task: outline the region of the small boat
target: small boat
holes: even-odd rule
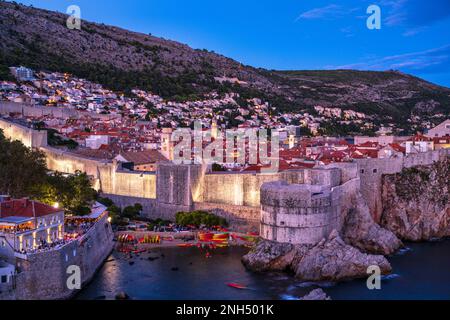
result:
[[[226,285],[232,288],[239,289],[244,290],[242,289],[246,289],[248,288],[244,285],[236,283],[229,283]]]

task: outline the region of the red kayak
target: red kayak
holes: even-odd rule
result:
[[[246,289],[248,288],[244,285],[235,283],[229,283],[226,285],[232,288],[239,289]]]

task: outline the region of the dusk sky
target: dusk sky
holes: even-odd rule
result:
[[[87,0],[25,0],[19,2],[36,7],[65,12],[69,5],[79,5],[83,19],[117,26],[185,43],[195,48],[205,48],[235,59],[244,64],[271,69],[324,69],[347,68],[366,70],[380,70],[395,69],[421,77],[432,82],[450,87],[450,0],[382,0],[378,1],[352,0],[343,1],[303,0],[232,0],[222,1],[200,0],[185,1],[179,0],[129,0],[125,1]],[[368,6],[374,4],[380,6],[382,19],[381,30],[369,30],[366,25]]]

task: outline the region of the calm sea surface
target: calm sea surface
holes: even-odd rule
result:
[[[240,259],[247,251],[243,248],[234,248],[218,249],[212,252],[212,258],[205,258],[205,251],[195,248],[175,248],[159,249],[129,259],[125,255],[116,252],[110,257],[91,284],[79,294],[78,299],[114,299],[116,293],[124,291],[133,299],[195,300],[222,299],[228,300],[233,299],[297,299],[320,285],[333,300],[351,299],[450,299],[450,240],[421,244],[408,244],[408,249],[388,258],[394,269],[393,274],[383,278],[381,291],[369,291],[364,280],[351,281],[339,284],[329,283],[302,283],[290,276],[276,273],[264,274],[257,274],[247,271],[241,263]],[[228,287],[226,283],[234,282],[247,285],[249,290],[239,290]],[[150,261],[149,257],[158,258]]]

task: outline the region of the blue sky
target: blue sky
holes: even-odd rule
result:
[[[365,70],[382,70],[395,69],[421,77],[432,82],[450,87],[450,0],[357,0],[336,1],[308,0],[160,0],[129,0],[125,1],[103,0],[24,0],[20,2],[64,13],[69,5],[79,5],[83,19],[119,26],[131,30],[155,35],[185,43],[195,48],[205,48],[235,59],[244,64],[271,69],[322,69],[349,68]],[[366,25],[368,6],[374,4],[380,6],[382,22],[380,30],[369,30]]]

